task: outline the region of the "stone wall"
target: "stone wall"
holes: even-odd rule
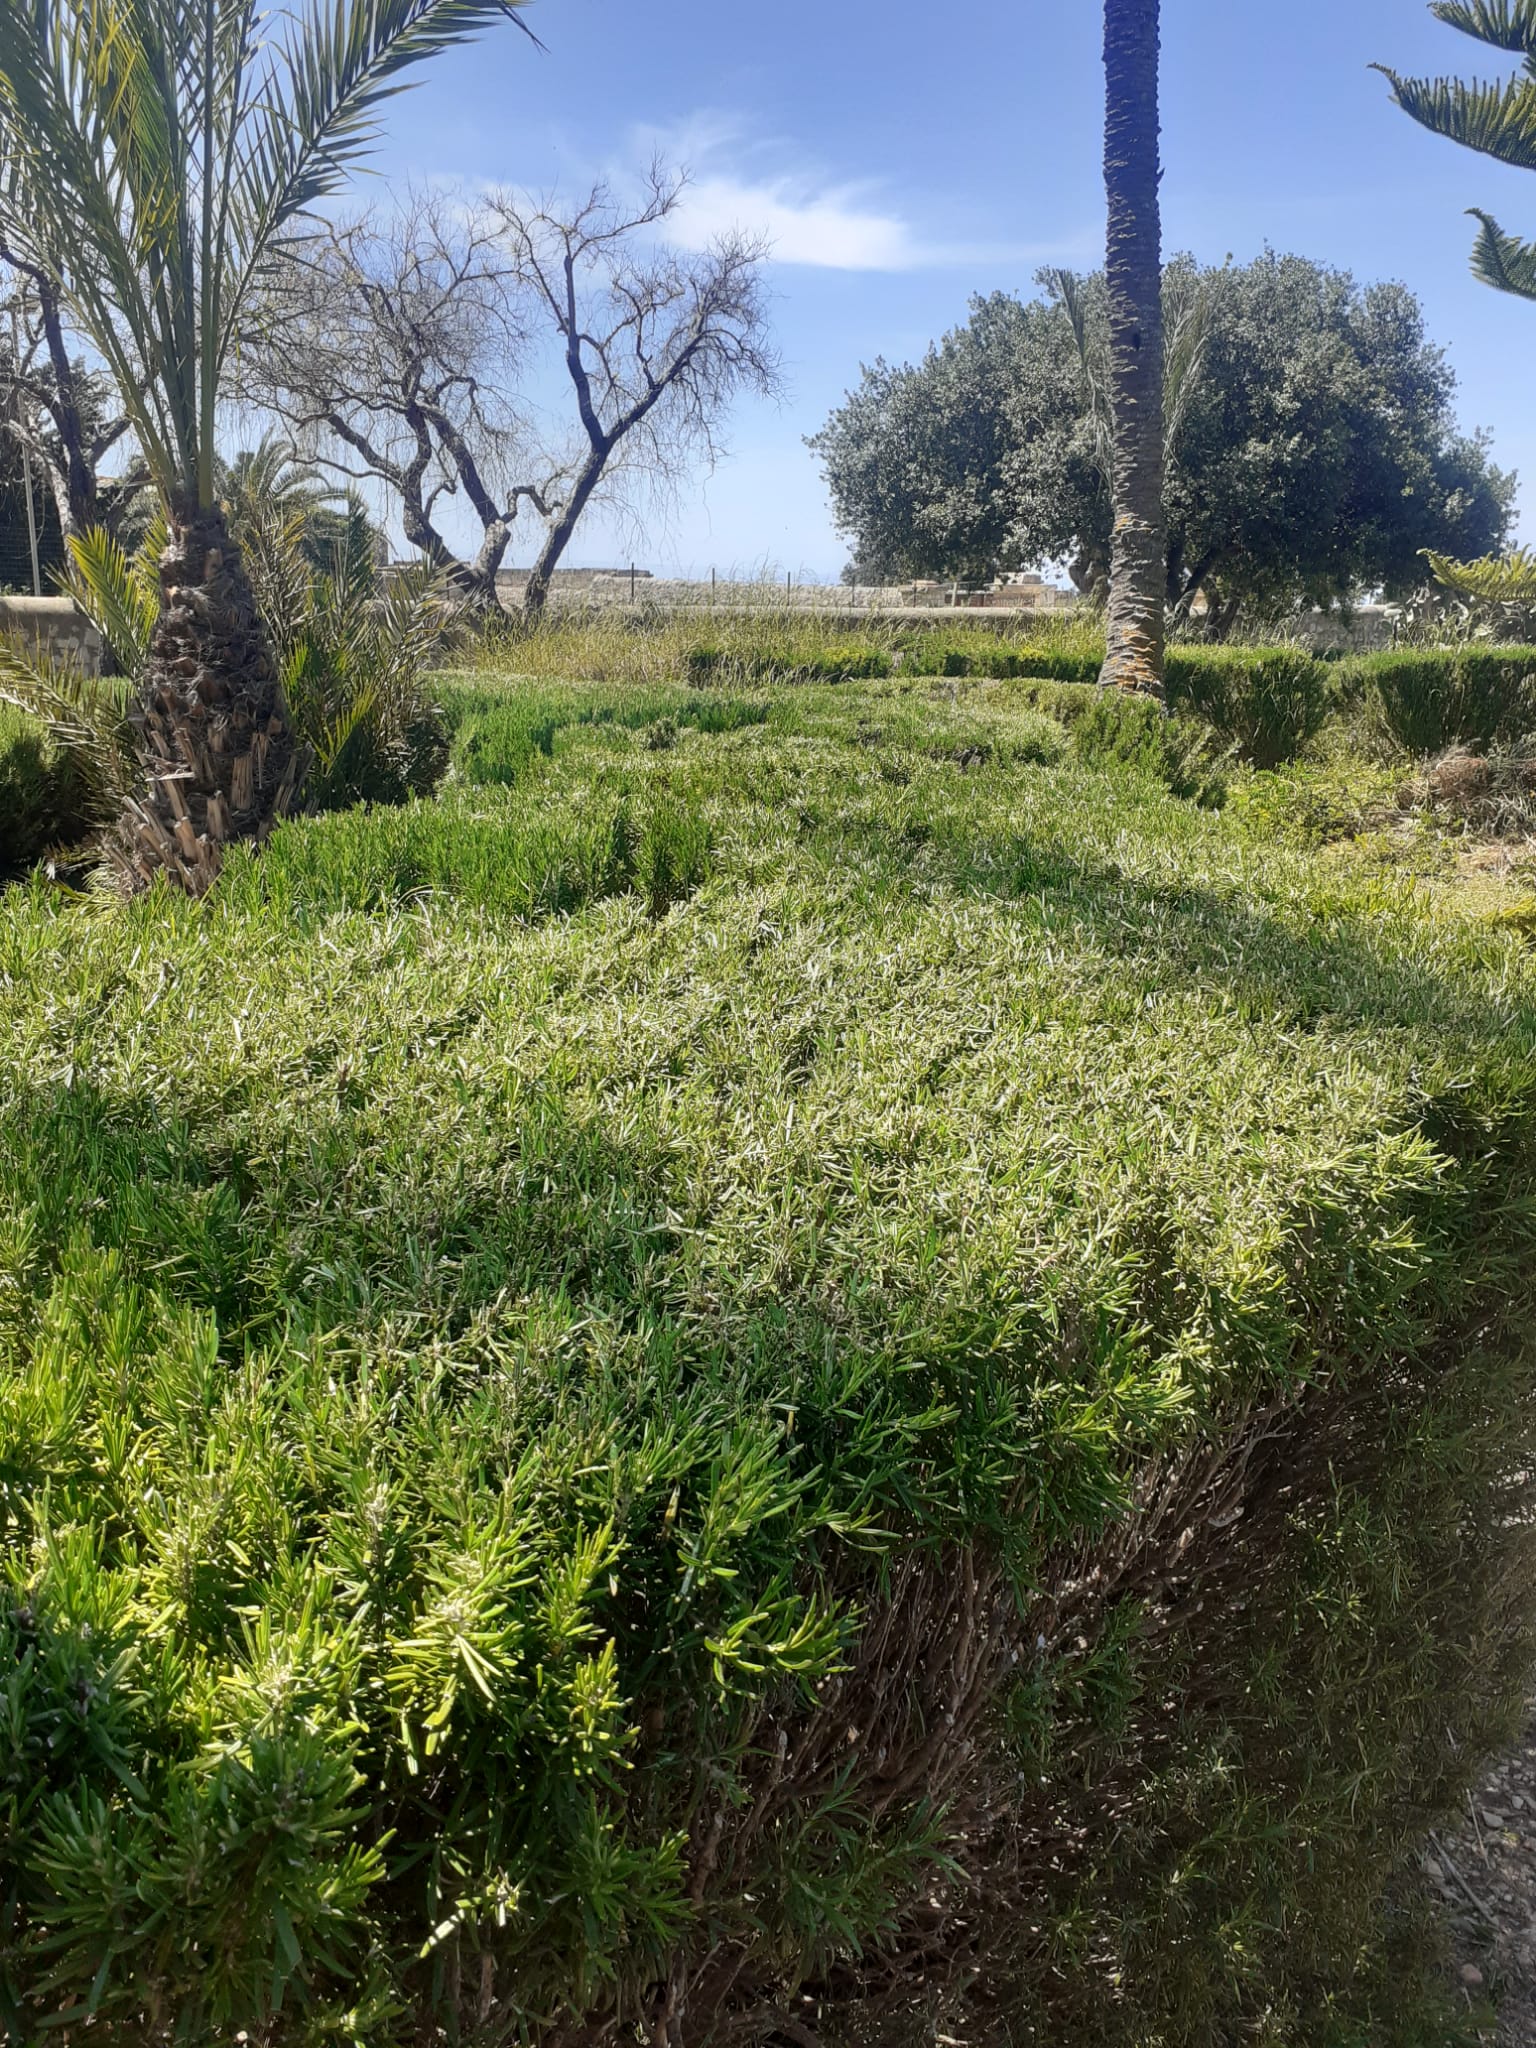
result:
[[[103,647],[100,635],[68,597],[36,597],[0,594],[0,636],[13,637],[29,650],[40,648],[57,659],[71,661],[93,676],[101,672]]]
[[[1395,608],[1378,605],[1363,605],[1348,613],[1315,611],[1301,616],[1292,627],[1296,639],[1316,653],[1359,654],[1381,651],[1393,646],[1399,614]]]

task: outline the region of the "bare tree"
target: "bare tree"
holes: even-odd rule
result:
[[[129,437],[129,422],[105,373],[90,369],[66,323],[63,291],[48,271],[0,241],[0,431],[24,447],[49,481],[61,532],[67,537],[99,524],[111,528],[146,479],[136,458],[121,479],[103,480],[101,466]]]
[[[478,604],[494,605],[497,574],[525,509],[543,523],[524,608],[536,616],[579,521],[599,491],[626,499],[675,488],[685,475],[718,459],[724,414],[738,391],[773,392],[779,368],[767,341],[762,245],[732,236],[697,254],[670,249],[658,233],[680,203],[686,180],[655,165],[633,206],[600,183],[573,212],[504,192],[471,207],[438,195],[412,195],[396,216],[372,216],[321,231],[272,292],[245,354],[244,395],[280,413],[315,460],[346,476],[380,479],[398,499],[406,537]],[[463,502],[481,527],[481,546],[467,561],[450,545],[443,510],[449,501]]]
[[[664,491],[692,468],[712,466],[721,453],[721,429],[730,402],[741,391],[771,395],[779,385],[779,363],[767,339],[764,243],[742,235],[722,237],[702,253],[683,253],[653,239],[653,233],[677,210],[687,178],[655,163],[637,204],[627,207],[602,183],[572,213],[503,193],[490,202],[519,283],[557,334],[579,421],[580,437],[554,488],[545,493],[545,537],[525,592],[525,613],[542,611],[553,575],[583,513],[602,484],[622,478]]]
[[[375,478],[397,498],[406,538],[473,603],[495,604],[495,581],[521,502],[528,497],[542,510],[539,485],[515,480],[523,443],[518,414],[509,396],[520,376],[525,339],[515,273],[497,245],[497,223],[483,212],[468,212],[440,194],[415,192],[390,216],[374,213],[317,231],[282,271],[264,298],[244,350],[238,381],[243,396],[280,413],[314,460],[351,479]],[[483,540],[473,557],[464,560],[443,532],[442,505],[461,495],[480,522]]]

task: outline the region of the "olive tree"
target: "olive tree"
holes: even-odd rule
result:
[[[1455,378],[1413,295],[1398,284],[1362,287],[1350,276],[1299,257],[1268,254],[1251,264],[1205,269],[1182,256],[1165,268],[1167,606],[1222,638],[1242,615],[1272,617],[1309,605],[1351,601],[1374,589],[1401,595],[1423,583],[1422,549],[1465,558],[1497,549],[1508,529],[1515,482],[1455,420]],[[1100,599],[1108,588],[1113,522],[1103,411],[1108,341],[1102,279],[1042,272],[1042,295],[1025,303],[1001,294],[974,303],[970,320],[910,366],[872,365],[815,439],[838,518],[860,558],[884,576],[955,575],[978,581],[1017,567],[1063,562],[1082,593]]]

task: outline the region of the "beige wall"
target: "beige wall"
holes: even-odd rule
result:
[[[99,635],[69,598],[0,595],[0,634],[13,638],[30,650],[38,648],[60,660],[71,660],[91,675],[100,673],[103,646]]]

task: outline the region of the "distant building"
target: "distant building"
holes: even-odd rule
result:
[[[648,583],[653,580],[653,572],[636,568],[561,568],[555,570],[551,578],[551,589],[568,592],[593,591],[619,585],[628,586],[631,581]],[[532,573],[529,568],[504,568],[497,573],[497,589],[519,595],[524,591]]]
[[[974,590],[952,585],[949,600],[957,609],[1019,609],[1042,612],[1072,609],[1080,602],[1075,592],[1048,583],[1037,571],[1015,573],[1000,579],[988,588]]]

